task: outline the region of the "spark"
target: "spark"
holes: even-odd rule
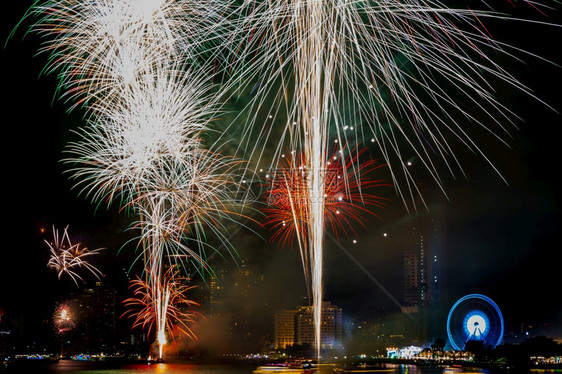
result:
[[[103,107],[99,109],[99,115],[79,131],[80,140],[69,144],[65,152],[71,156],[63,160],[67,163],[78,166],[71,168],[72,178],[77,180],[82,192],[88,194],[95,203],[105,200],[110,204],[117,196],[122,203],[130,201],[137,194],[151,188],[152,178],[166,162],[180,163],[190,159],[195,149],[200,148],[199,136],[207,127],[208,122],[217,112],[217,108],[213,104],[206,78],[191,71],[181,72],[179,68],[170,70],[162,68],[156,71],[157,75],[136,80],[130,89],[111,104],[109,108]]]
[[[492,11],[477,11],[470,9],[449,9],[438,1],[409,0],[398,2],[393,0],[367,1],[338,0],[327,2],[312,0],[293,1],[274,0],[265,2],[249,1],[243,10],[238,33],[245,58],[238,59],[248,85],[259,79],[250,111],[267,105],[266,100],[274,95],[277,102],[286,102],[285,114],[288,123],[298,122],[300,127],[287,126],[283,132],[293,148],[304,150],[304,162],[309,172],[307,183],[307,245],[311,267],[317,356],[320,357],[320,320],[322,296],[322,271],[325,218],[325,203],[319,198],[325,195],[325,182],[321,173],[327,166],[328,134],[335,133],[341,144],[370,132],[390,170],[395,188],[407,208],[419,192],[415,179],[405,164],[404,155],[413,153],[444,193],[440,175],[442,166],[455,177],[458,169],[464,175],[463,167],[456,155],[458,146],[464,146],[494,167],[465,125],[472,122],[479,129],[505,143],[508,132],[505,122],[512,124],[518,117],[494,96],[491,78],[501,81],[514,89],[533,95],[520,82],[489,56],[496,55],[516,60],[515,54],[521,51],[491,38],[481,22],[484,18],[507,18]],[[285,139],[280,139],[273,161],[277,164]],[[253,129],[257,118],[250,116],[246,126]],[[269,136],[269,129],[258,129],[260,138]],[[341,124],[364,124],[356,131],[348,131],[351,126]],[[249,150],[251,154],[264,152],[259,146]],[[280,85],[276,92],[274,87],[279,81]],[[279,104],[275,110],[284,110]]]
[[[52,242],[44,240],[48,247],[50,252],[50,257],[47,266],[51,269],[56,271],[59,279],[66,274],[75,284],[78,288],[78,280],[83,281],[83,278],[78,274],[78,270],[83,268],[93,274],[99,280],[103,273],[94,266],[88,262],[90,257],[98,254],[102,249],[89,250],[81,243],[72,243],[69,237],[68,230],[68,226],[65,227],[61,236],[58,231],[53,225],[53,238]]]
[[[346,158],[329,156],[335,162],[329,162],[324,173],[325,193],[323,198],[325,206],[324,212],[327,226],[337,238],[340,232],[346,236],[357,235],[357,226],[365,228],[368,215],[378,217],[374,210],[385,207],[389,199],[374,193],[375,189],[393,187],[383,179],[375,177],[377,171],[386,166],[373,159],[359,160],[368,149],[364,148],[356,152],[350,152]],[[266,216],[267,224],[272,232],[271,240],[284,246],[294,244],[297,238],[305,238],[307,234],[308,221],[307,202],[310,198],[308,195],[307,180],[310,174],[301,166],[304,162],[302,151],[280,163],[267,183],[266,200],[267,206],[261,210]],[[332,155],[338,154],[337,148],[332,151]],[[357,178],[358,169],[362,178]]]
[[[75,323],[73,319],[74,317],[72,313],[71,307],[69,303],[63,302],[65,303],[57,303],[53,317],[54,325],[56,329],[58,334],[63,334],[70,331],[75,327]]]
[[[52,74],[56,73],[60,81],[59,90],[64,97],[73,102],[72,108],[83,105],[88,109],[93,100],[102,105],[105,100],[118,96],[136,79],[152,72],[155,67],[169,60],[195,61],[204,52],[209,53],[223,43],[220,30],[224,26],[223,14],[225,10],[223,3],[215,0],[201,0],[194,2],[167,0],[86,0],[82,1],[62,0],[36,0],[26,15],[34,19],[30,30],[44,37],[40,52],[48,54],[48,62],[44,72]]]
[[[174,333],[180,332],[192,339],[197,339],[190,326],[199,314],[188,309],[198,306],[197,302],[187,299],[185,294],[194,288],[185,284],[186,279],[181,277],[179,270],[170,266],[163,276],[152,274],[148,277],[150,283],[138,277],[130,283],[130,287],[135,297],[126,299],[123,303],[128,310],[122,315],[134,319],[133,327],[141,327],[149,332],[154,332],[159,346],[159,357],[162,357],[163,346],[168,342],[167,337],[175,339]]]
[[[134,228],[140,228],[139,246],[146,271],[146,286],[151,288],[150,296],[141,299],[153,310],[161,356],[170,312],[178,291],[174,290],[174,274],[163,274],[166,256],[176,262],[180,255],[187,255],[205,269],[205,241],[208,230],[217,235],[222,245],[235,252],[222,232],[225,228],[224,218],[234,212],[232,195],[245,189],[229,179],[240,163],[218,152],[219,144],[205,145],[203,139],[217,113],[217,100],[223,92],[210,83],[213,78],[208,61],[218,47],[223,48],[225,2],[213,0],[190,2],[170,0],[36,0],[27,15],[36,19],[30,30],[45,37],[40,51],[49,55],[45,72],[58,74],[60,96],[71,102],[71,110],[79,106],[86,110],[86,124],[76,132],[80,140],[71,143],[65,150],[69,156],[63,161],[72,165],[69,171],[77,189],[95,204],[115,204],[138,215]],[[188,241],[196,241],[196,249],[189,245]]]

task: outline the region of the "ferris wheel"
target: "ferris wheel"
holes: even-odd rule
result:
[[[471,294],[463,297],[454,304],[449,313],[447,321],[447,332],[449,340],[454,349],[459,350],[463,350],[467,341],[481,341],[487,345],[494,347],[500,343],[502,339],[504,331],[504,322],[502,314],[496,303],[488,297],[480,294]]]

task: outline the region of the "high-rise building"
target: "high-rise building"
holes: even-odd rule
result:
[[[295,342],[295,317],[298,310],[282,310],[274,314],[274,347],[277,349],[284,349],[294,344]]]
[[[268,341],[271,346],[271,325],[267,319],[261,317],[268,314],[272,315],[267,303],[256,300],[256,295],[263,287],[264,275],[242,261],[239,267],[231,268],[216,265],[213,275],[207,281],[207,285],[201,289],[205,292],[202,296],[201,308],[207,320],[215,320],[213,323],[222,325],[221,332],[221,341],[216,343],[226,350],[221,353],[235,354],[243,354],[257,351],[262,348],[262,342]]]
[[[208,282],[209,291],[206,297],[205,301],[208,306],[208,317],[213,318],[220,315],[220,308],[223,302],[224,296],[224,288],[223,284],[224,276],[224,271],[221,269],[211,276]]]
[[[275,346],[278,348],[285,348],[293,344],[308,344],[313,346],[315,343],[315,329],[312,306],[304,306],[294,310],[283,310],[275,314]],[[343,344],[343,321],[341,308],[328,302],[322,302],[321,327],[321,349],[328,349],[341,348]],[[291,331],[293,335],[291,340]]]
[[[420,239],[415,226],[409,226],[405,228],[408,232],[401,236],[403,243],[403,270],[404,274],[403,279],[404,283],[403,300],[403,305],[409,307],[418,305],[420,298],[419,292],[420,284],[420,264],[419,260],[420,248],[423,252],[423,235],[421,238],[421,248],[418,242]]]
[[[439,235],[439,221],[431,215],[419,214],[404,219],[397,231],[395,247],[403,252],[403,296],[402,300],[404,307],[417,307],[438,301],[440,280],[439,273],[439,262],[441,242]]]
[[[417,201],[416,206],[422,206],[427,203],[429,208],[405,215],[394,228],[392,248],[402,253],[403,264],[402,311],[403,316],[396,316],[394,323],[397,331],[407,337],[413,342],[427,342],[442,334],[441,329],[441,321],[440,294],[442,281],[440,271],[441,254],[443,250],[444,242],[443,218],[444,210],[439,198],[432,195],[435,193],[418,180],[417,188],[424,197],[425,202]],[[413,320],[420,321],[413,324]]]
[[[76,326],[73,332],[74,346],[82,352],[103,352],[114,351],[117,344],[117,335],[116,331],[117,325],[117,291],[115,287],[104,284],[98,280],[93,287],[84,289],[79,292],[74,294],[71,301]]]
[[[343,345],[343,325],[342,310],[340,307],[333,305],[329,302],[322,303],[321,330],[321,344],[322,348],[327,348],[331,349],[336,348],[341,348]]]

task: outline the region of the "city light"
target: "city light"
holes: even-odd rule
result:
[[[5,138],[16,151],[5,157],[7,234],[19,240],[0,251],[0,372],[32,361],[53,364],[52,369],[137,365],[156,372],[188,372],[201,362],[251,365],[257,372],[334,373],[388,370],[415,372],[421,364],[449,373],[462,366],[497,369],[562,369],[561,297],[555,297],[562,252],[554,246],[561,230],[556,164],[562,69],[557,41],[562,40],[559,3],[549,0],[441,2],[437,0],[295,0],[37,0],[5,3],[6,45],[0,52],[4,83]]]

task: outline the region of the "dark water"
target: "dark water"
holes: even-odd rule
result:
[[[108,374],[130,374],[134,373],[157,374],[163,374],[165,373],[176,374],[251,374],[256,366],[232,365],[197,365],[185,363],[154,363],[124,364],[100,362],[88,362],[80,361],[62,360],[57,363],[43,363],[35,362],[15,364],[4,371],[0,371],[0,374]]]
[[[0,371],[0,374],[134,374],[142,373],[149,374],[246,374],[252,374],[257,366],[235,365],[203,365],[183,363],[161,363],[149,364],[145,363],[135,364],[114,364],[63,360],[57,363],[47,364],[29,364],[15,366],[5,371]],[[348,374],[369,374],[386,373],[409,374],[449,374],[472,373],[496,374],[509,373],[520,373],[541,374],[562,373],[562,370],[543,370],[511,371],[503,371],[495,369],[441,367],[435,366],[396,365],[388,364],[383,367],[369,367],[364,370],[351,372]]]

